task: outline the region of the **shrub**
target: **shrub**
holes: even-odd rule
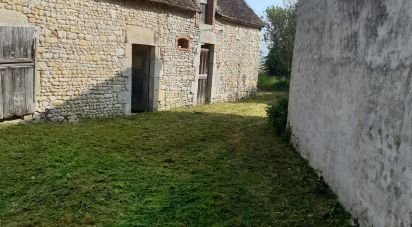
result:
[[[276,85],[277,79],[277,78],[272,76],[268,76],[263,73],[259,73],[258,84],[257,86],[259,90],[264,91],[269,91],[273,90],[275,83]]]
[[[258,89],[262,91],[288,91],[289,89],[289,82],[288,78],[284,77],[269,76],[263,73],[261,73],[259,74],[258,83]]]
[[[277,103],[268,106],[267,111],[268,120],[270,125],[273,129],[276,134],[276,135],[281,136],[289,142],[291,133],[289,128],[287,127],[288,113],[288,98],[284,97],[283,97],[279,99]]]
[[[273,89],[271,90],[276,91],[289,91],[289,80],[286,78],[280,78],[280,80],[279,78],[275,84],[273,84]]]

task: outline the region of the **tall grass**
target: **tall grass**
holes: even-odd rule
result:
[[[288,91],[289,89],[289,80],[286,78],[281,78],[273,76],[270,76],[263,73],[261,73],[259,74],[258,83],[258,89],[262,91]]]

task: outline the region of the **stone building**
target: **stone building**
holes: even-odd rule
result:
[[[298,20],[290,95],[289,117],[294,143],[298,149],[323,176],[325,180],[337,194],[344,205],[363,226],[388,227],[412,226],[412,37],[412,0],[301,0],[298,12]]]
[[[57,121],[73,121],[82,116],[93,117],[109,117],[137,112],[161,110],[203,104],[238,100],[255,92],[259,65],[259,31],[263,27],[263,23],[243,0],[43,0],[0,0],[0,120],[27,115]]]

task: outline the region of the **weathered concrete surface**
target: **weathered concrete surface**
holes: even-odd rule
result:
[[[412,1],[408,0],[302,0],[299,11],[296,43],[291,86],[289,119],[296,147],[324,177],[346,207],[365,226],[411,226],[412,222],[412,82]]]

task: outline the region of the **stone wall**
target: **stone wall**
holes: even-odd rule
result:
[[[256,92],[257,88],[258,73],[260,65],[260,40],[259,29],[247,27],[220,20],[218,20],[216,24],[216,29],[218,33],[217,38],[217,46],[215,55],[216,61],[217,74],[215,75],[212,96],[212,102],[221,102],[238,100],[253,94]]]
[[[324,177],[327,182],[337,194],[344,205],[360,222],[363,226],[412,226],[412,220],[412,72],[412,1],[408,0],[302,0],[298,10],[298,23],[291,86],[289,119],[296,147]]]
[[[131,43],[138,39],[137,44],[153,45],[156,50],[154,88],[154,110],[165,110],[180,107],[196,105],[198,64],[200,52],[200,30],[196,23],[196,13],[154,4],[150,4],[140,1],[96,0],[72,0],[68,1],[58,0],[0,0],[0,24],[14,26],[36,26],[38,37],[36,76],[36,91],[37,111],[36,118],[46,118],[55,121],[75,120],[82,116],[95,117],[110,117],[130,113],[131,83]],[[230,101],[245,97],[256,91],[259,55],[259,30],[218,21],[214,34],[220,38],[216,44],[216,68],[213,83],[213,102]],[[177,49],[176,39],[183,36],[190,38],[190,50]]]
[[[199,31],[195,26],[195,16],[193,12],[187,12],[156,5],[148,5],[136,2],[79,0],[64,1],[48,0],[36,1],[14,0],[3,0],[0,4],[0,9],[21,13],[26,16],[29,24],[37,26],[39,41],[37,52],[37,68],[39,83],[37,91],[37,110],[42,113],[46,113],[48,118],[59,120],[85,115],[92,117],[100,117],[120,115],[125,113],[126,103],[120,96],[127,91],[127,77],[122,76],[123,71],[122,62],[125,58],[127,26],[135,26],[152,30],[158,37],[158,46],[160,53],[162,73],[158,79],[159,109],[169,109],[175,107],[192,105],[194,95],[190,91],[194,78],[195,71],[194,62],[195,48],[189,51],[181,51],[176,48],[176,36],[187,35],[192,39],[192,47],[198,46]]]

